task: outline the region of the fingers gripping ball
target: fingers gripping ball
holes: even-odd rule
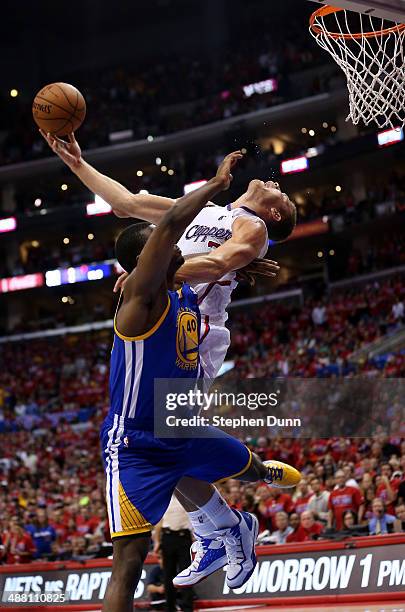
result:
[[[36,123],[45,133],[50,133],[56,136],[64,136],[77,130],[83,122],[86,114],[86,104],[83,95],[74,86],[64,83],[53,83],[42,88],[37,94],[34,99],[32,107],[33,116]]]

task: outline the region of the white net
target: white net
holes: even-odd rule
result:
[[[310,31],[320,46],[331,55],[346,75],[349,97],[350,112],[346,120],[351,119],[355,125],[361,120],[367,125],[373,122],[380,127],[402,127],[405,123],[405,53],[404,48],[405,24],[396,24],[380,18],[330,7],[325,7],[313,13]]]

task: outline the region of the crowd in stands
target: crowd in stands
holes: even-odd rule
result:
[[[108,529],[103,498],[103,473],[99,453],[98,430],[108,406],[108,362],[111,338],[109,330],[0,345],[0,436],[4,440],[0,462],[0,555],[3,562],[19,563],[37,559],[81,559],[108,554]],[[403,530],[405,525],[405,432],[400,406],[391,406],[387,431],[377,430],[374,435],[361,438],[268,439],[262,436],[245,440],[264,459],[277,458],[292,464],[303,472],[304,479],[292,494],[275,489],[230,481],[221,489],[232,506],[255,512],[259,519],[263,541],[279,543],[331,536],[331,528],[344,534],[381,533]],[[359,374],[371,377],[405,377],[405,354],[397,353],[380,359],[351,362],[351,353],[403,322],[405,290],[404,280],[399,277],[365,287],[337,292],[320,301],[309,299],[299,308],[279,303],[237,312],[232,316],[231,327],[233,341],[230,355],[235,361],[233,375],[240,379],[252,377],[353,377]]]
[[[232,507],[252,512],[258,517],[260,525],[259,542],[277,544],[356,535],[381,535],[394,532],[405,532],[405,436],[391,431],[391,435],[379,434],[369,439],[353,439],[341,438],[302,440],[283,439],[271,441],[264,437],[249,441],[250,447],[265,459],[275,458],[290,462],[303,472],[304,478],[292,494],[263,485],[244,484],[233,480],[221,486],[221,492]],[[27,563],[34,560],[82,560],[111,554],[108,525],[103,497],[103,477],[99,455],[97,430],[99,418],[90,421],[83,432],[63,422],[54,428],[35,432],[23,431],[14,433],[1,464],[0,501],[0,563]]]
[[[306,377],[353,376],[361,373],[370,376],[382,374],[389,377],[402,377],[405,373],[405,356],[400,354],[387,356],[383,359],[367,360],[356,364],[350,361],[350,355],[365,345],[381,338],[403,321],[403,306],[405,298],[405,286],[402,278],[398,277],[384,282],[372,282],[362,288],[337,292],[328,299],[319,300],[309,299],[300,308],[288,307],[282,303],[269,303],[254,310],[254,317],[250,311],[242,310],[232,315],[231,354],[236,361],[235,376],[255,378],[282,376]]]
[[[327,440],[313,439],[304,444],[295,440],[287,439],[269,446],[267,438],[257,439],[255,450],[265,459],[282,458],[300,468],[305,476],[292,494],[263,485],[255,486],[242,484],[238,481],[231,481],[222,487],[222,493],[232,507],[255,513],[260,523],[259,542],[269,544],[280,544],[311,541],[315,539],[359,535],[377,535],[405,531],[405,441],[399,437],[382,435],[372,440],[331,439]]]
[[[358,249],[354,249],[350,255],[348,260],[347,273],[352,276],[389,268],[400,266],[405,264],[405,239],[404,234],[395,234],[385,237],[381,240],[374,240],[364,252]]]
[[[291,76],[295,73],[324,63],[328,60],[312,42],[298,20],[295,28],[293,22],[288,32],[282,34],[272,22],[257,24],[255,37],[239,37],[231,52],[220,59],[183,56],[177,58],[167,57],[146,65],[134,64],[87,74],[67,75],[63,80],[75,84],[83,93],[87,102],[88,112],[85,122],[80,130],[80,140],[86,149],[110,144],[109,134],[132,129],[132,139],[145,138],[149,135],[159,136],[252,111],[327,90],[331,79],[315,75],[304,85],[292,85]],[[33,124],[30,105],[13,99],[13,109],[9,108],[10,102],[4,104],[4,127],[8,132],[0,147],[0,165],[38,158],[49,155],[49,151]],[[245,96],[242,86],[274,78],[277,85],[275,92]]]

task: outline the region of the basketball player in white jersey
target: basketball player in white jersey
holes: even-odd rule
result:
[[[250,182],[247,191],[225,208],[211,203],[200,212],[183,234],[178,244],[186,260],[176,277],[179,281],[187,281],[197,291],[202,321],[201,338],[203,339],[200,352],[207,378],[215,378],[225,358],[230,342],[230,334],[225,325],[227,318],[226,308],[230,302],[232,292],[237,284],[235,271],[249,265],[256,258],[263,258],[268,250],[268,240],[281,241],[288,238],[295,226],[296,220],[296,208],[287,195],[281,192],[278,184],[271,181],[265,182],[255,179]],[[148,194],[133,194],[116,181],[100,173],[82,158],[80,148],[72,133],[69,137],[69,143],[41,132],[51,148],[69,167],[84,185],[111,205],[114,213],[120,217],[131,217],[144,220],[154,224],[158,223],[170,207],[175,203],[174,199]],[[275,276],[279,268],[276,262],[268,262],[264,274]]]
[[[202,326],[200,336],[200,355],[205,374],[208,379],[215,378],[225,358],[230,342],[230,334],[225,325],[227,318],[226,309],[231,299],[231,293],[236,286],[235,271],[247,266],[256,258],[263,258],[268,249],[268,240],[279,241],[287,239],[296,224],[296,209],[286,194],[282,193],[276,183],[252,180],[246,192],[225,208],[209,202],[186,229],[178,243],[183,255],[190,257],[177,272],[176,280],[189,282],[198,294]],[[100,173],[81,158],[81,149],[71,133],[68,143],[41,132],[50,146],[88,188],[109,203],[117,216],[138,218],[156,224],[177,200],[146,194],[133,194],[117,182]],[[173,582],[177,586],[190,586],[200,581],[222,566],[230,563],[229,551],[218,547],[217,539],[209,536],[213,529],[213,517],[216,521],[220,515],[226,524],[231,515],[231,510],[213,486],[199,481],[198,486],[212,492],[210,502],[200,509],[190,502],[187,494],[191,487],[197,486],[197,481],[182,479],[178,484],[176,494],[189,514],[192,525],[197,534],[197,554],[189,568],[180,573]],[[241,579],[249,574],[241,564]],[[273,261],[273,276],[279,268]],[[233,554],[237,558],[240,551],[235,547]]]

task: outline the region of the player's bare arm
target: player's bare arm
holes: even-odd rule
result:
[[[148,194],[134,194],[121,184],[113,179],[101,173],[83,159],[80,146],[75,138],[74,134],[69,134],[68,142],[41,130],[39,131],[50,147],[81,181],[88,189],[110,204],[117,217],[133,217],[157,224],[163,216],[175,203],[174,199]]]
[[[239,150],[228,155],[219,166],[216,176],[199,189],[182,197],[172,206],[152,233],[139,256],[136,268],[131,272],[126,280],[123,292],[123,302],[117,314],[117,326],[121,333],[131,337],[140,335],[151,328],[159,320],[167,305],[167,277],[170,265],[173,259],[173,250],[180,237],[188,225],[209,200],[223,190],[228,189],[232,178],[231,169],[242,156]]]
[[[266,238],[266,232],[263,224],[247,218],[237,218],[233,224],[232,229],[232,237],[222,245],[205,255],[201,255],[187,260],[183,266],[178,270],[176,277],[180,280],[186,280],[192,284],[200,282],[215,282],[228,273],[243,268],[259,256]],[[277,263],[269,260],[269,265],[274,267],[269,271],[274,277],[280,269]]]

